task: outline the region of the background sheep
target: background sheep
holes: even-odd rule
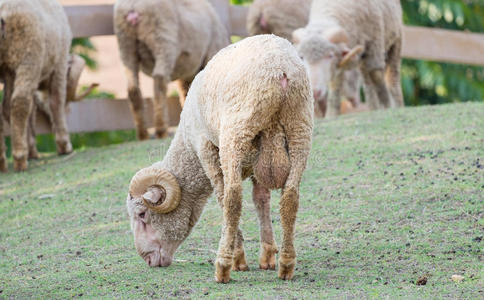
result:
[[[403,98],[400,83],[400,64],[402,45],[402,12],[399,0],[380,1],[376,0],[364,0],[360,1],[344,0],[337,1],[327,0],[314,0],[312,5],[309,24],[305,28],[296,30],[293,34],[293,39],[297,46],[299,52],[306,62],[310,71],[310,75],[316,98],[324,97],[329,87],[328,104],[328,115],[333,116],[338,114],[344,79],[344,71],[354,68],[359,65],[364,81],[365,93],[370,109],[386,108],[403,106]]]
[[[299,184],[310,150],[313,121],[313,100],[306,71],[295,50],[287,40],[271,35],[263,35],[245,39],[220,51],[196,77],[191,87],[178,130],[167,153],[162,161],[138,172],[131,181],[127,205],[137,250],[150,266],[167,266],[171,263],[174,252],[188,235],[199,218],[209,195],[215,190],[219,202],[223,210],[224,224],[217,257],[215,278],[219,282],[227,282],[230,278],[230,270],[247,270],[243,245],[242,233],[238,228],[242,205],[242,180],[252,175],[254,186],[254,199],[258,212],[261,230],[261,253],[259,261],[261,269],[274,269],[277,249],[272,230],[270,216],[270,189],[282,189],[280,208],[283,231],[282,251],[279,260],[279,277],[286,280],[292,279],[295,265],[294,228],[299,198]]]
[[[292,32],[297,29],[307,25],[309,18],[310,7],[312,0],[299,0],[296,4],[294,0],[255,0],[250,6],[247,18],[247,30],[251,36],[262,34],[274,34],[289,40],[292,40]]]
[[[308,24],[312,0],[302,0],[295,3],[294,0],[255,0],[249,9],[247,20],[247,30],[251,36],[262,34],[274,34],[292,41],[292,32]],[[358,70],[350,70],[345,73],[345,79],[343,83],[343,99],[347,99],[341,103],[341,113],[346,113],[351,112],[361,106],[360,95],[360,78]],[[317,116],[324,117],[327,109],[327,103],[325,98],[321,96],[317,100],[315,112]]]
[[[4,84],[3,116],[11,123],[12,146],[15,170],[19,171],[27,169],[28,149],[28,123],[32,110],[34,93],[39,89],[48,89],[50,94],[50,107],[52,114],[58,154],[70,153],[72,149],[67,130],[64,107],[66,95],[66,86],[69,52],[72,37],[65,13],[61,5],[55,0],[22,1],[10,0],[2,0],[0,4],[0,77]],[[3,139],[3,132],[0,132],[0,138]],[[2,160],[6,156],[2,154]]]
[[[66,88],[66,96],[65,111],[68,112],[68,104],[71,102],[75,102],[80,101],[90,94],[99,84],[92,84],[84,91],[78,94],[76,93],[80,77],[85,66],[85,62],[83,58],[75,54],[71,54],[69,59],[68,68],[68,73]],[[36,132],[35,128],[36,122],[36,112],[39,111],[43,113],[47,118],[53,128],[54,120],[53,115],[49,103],[49,89],[44,90],[38,90],[34,96],[34,104],[29,121],[28,141],[29,153],[29,159],[35,159],[39,157],[36,145]]]
[[[163,137],[167,136],[166,117],[166,98],[167,84],[172,80],[178,79],[183,81],[179,85],[183,91],[179,94],[183,105],[187,89],[194,77],[206,64],[217,51],[229,44],[229,35],[210,3],[205,0],[187,0],[183,1],[167,0],[118,0],[115,5],[114,24],[122,59],[128,73],[128,92],[139,139],[144,139],[148,138],[146,127],[143,117],[143,101],[139,87],[139,70],[154,78],[154,117],[157,137]]]

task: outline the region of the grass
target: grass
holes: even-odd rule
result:
[[[251,271],[233,274],[233,282],[224,286],[213,282],[213,263],[220,233],[221,211],[212,197],[194,231],[177,252],[175,264],[168,268],[149,269],[135,251],[125,208],[128,182],[138,169],[162,158],[170,141],[150,141],[83,150],[65,158],[49,154],[31,164],[28,173],[0,175],[0,298],[156,298],[288,298],[441,299],[483,299],[484,292],[484,103],[474,103],[417,108],[346,116],[336,120],[316,121],[312,154],[301,187],[301,202],[297,226],[298,263],[295,279],[289,283],[278,280],[275,272],[257,270],[258,230],[256,214],[250,196],[250,184],[245,185],[242,227],[246,238],[245,247]],[[272,210],[277,240],[281,238],[280,220],[277,212],[279,194],[274,193]],[[464,275],[464,280],[457,284],[450,279],[453,274]],[[426,285],[415,285],[420,277],[427,277]]]

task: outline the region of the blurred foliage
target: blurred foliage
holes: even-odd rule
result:
[[[111,131],[92,133],[78,133],[70,134],[71,143],[76,151],[81,151],[87,148],[96,147],[100,147],[132,141],[136,141],[136,134],[135,130],[125,130],[123,131]],[[53,134],[44,134],[36,137],[37,143],[36,142],[37,147],[40,152],[55,152],[56,150],[55,138]],[[7,156],[11,157],[11,141],[10,137],[6,137]]]
[[[108,92],[99,90],[99,88],[95,87],[86,97],[86,99],[116,99],[116,95],[113,93]],[[80,92],[78,93],[82,93],[85,91],[90,87],[86,85],[85,85],[80,88]]]
[[[88,147],[99,147],[131,141],[136,140],[136,135],[135,130],[128,130],[126,131],[112,131],[92,133],[84,133],[70,134],[71,142],[74,149],[78,150],[82,150]],[[37,147],[40,152],[55,152],[55,137],[51,134],[45,134],[37,137]]]
[[[484,100],[484,67],[478,67],[425,61],[404,59],[402,67],[402,85],[405,96],[406,103],[410,105],[437,104],[453,102],[480,101]],[[484,33],[484,0],[401,0],[404,13],[404,20],[405,24],[416,26],[435,27],[454,30],[469,31],[480,33]]]
[[[86,65],[89,69],[94,70],[97,68],[97,63],[93,56],[96,51],[96,49],[89,38],[76,38],[72,40],[71,51],[73,53],[77,54],[82,57],[85,61]]]
[[[403,59],[402,66],[402,85],[407,105],[439,104],[452,102],[483,101],[484,97],[484,68],[480,67],[459,65],[417,60]],[[404,24],[415,26],[433,27],[456,30],[484,33],[484,0],[401,0],[404,13]],[[253,0],[230,0],[234,4],[247,4]]]

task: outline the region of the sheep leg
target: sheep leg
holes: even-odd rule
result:
[[[259,268],[265,270],[275,270],[276,262],[276,255],[278,252],[278,248],[274,238],[270,213],[270,205],[271,195],[269,190],[261,185],[253,178],[253,201],[256,207],[259,220],[260,233],[261,245],[259,261]]]
[[[388,87],[389,87],[392,98],[392,107],[404,107],[404,101],[401,83],[401,42],[398,42],[394,45],[393,45],[388,54],[387,67],[386,66],[385,80]]]
[[[0,105],[0,172],[8,172],[8,166],[6,154],[6,147],[4,134],[4,130],[3,128],[4,122],[9,122],[10,118],[10,113],[9,115],[10,108],[9,106],[11,102],[11,98],[13,90],[14,77],[10,74],[6,74],[4,78],[4,90],[3,101]]]
[[[340,113],[341,101],[343,89],[344,76],[344,72],[340,72],[340,73],[336,75],[335,79],[333,79],[330,85],[328,99],[328,105],[326,113],[326,117],[337,117]]]
[[[14,169],[17,171],[23,171],[27,169],[28,165],[28,146],[27,142],[28,126],[29,117],[32,109],[33,101],[33,94],[36,88],[34,84],[37,80],[22,75],[29,74],[29,70],[27,68],[18,70],[18,75],[15,80],[14,88],[11,99],[11,104],[10,117],[11,123],[12,151],[14,162]]]
[[[201,155],[200,159],[206,175],[210,179],[211,183],[214,188],[219,205],[223,209],[223,197],[224,189],[223,174],[220,165],[219,153],[217,147],[209,141],[204,141],[202,144]],[[243,246],[243,236],[242,231],[238,229],[235,245],[234,256],[232,270],[237,271],[246,271],[249,269],[245,257],[245,252]]]
[[[139,87],[138,71],[127,69],[128,77],[128,96],[131,110],[133,115],[136,128],[137,138],[139,140],[144,140],[148,139],[148,132],[145,125],[144,114],[144,102],[141,91]]]
[[[191,81],[181,80],[176,80],[180,104],[183,109],[185,103],[189,88],[191,84]]]
[[[38,151],[36,145],[36,133],[35,129],[36,121],[37,105],[35,99],[34,101],[32,111],[29,119],[28,136],[29,158],[30,159],[38,159],[39,157]],[[36,97],[34,94],[34,98]]]
[[[4,125],[3,110],[3,106],[1,102],[0,104],[0,172],[4,173],[8,171],[8,167],[6,155],[6,147],[4,134],[4,130],[3,125]]]
[[[373,82],[369,74],[366,70],[362,70],[362,74],[364,81],[364,86],[363,84],[364,89],[365,99],[368,106],[370,110],[377,110],[380,108],[380,104],[378,100],[378,96],[374,87]]]
[[[242,162],[245,155],[249,150],[251,146],[251,142],[254,137],[246,132],[241,133],[225,128],[223,135],[220,140],[220,144],[226,146],[220,148],[220,158],[224,179],[223,215],[224,223],[215,265],[216,267],[215,278],[218,283],[227,283],[230,279],[230,271],[232,268],[235,247],[242,207]]]
[[[377,93],[380,104],[386,109],[386,108],[390,108],[391,104],[391,97],[385,81],[383,69],[377,69],[370,72],[370,76],[373,84]]]
[[[66,115],[65,106],[66,108],[66,95],[67,73],[67,65],[64,66],[57,69],[52,78],[50,85],[49,93],[50,95],[49,104],[52,115],[52,124],[57,146],[57,154],[62,155],[68,154],[73,151],[67,128]]]
[[[4,80],[4,85],[3,106],[3,116],[6,122],[9,123],[10,121],[10,109],[12,93],[13,93],[15,76],[12,74],[7,73],[5,76]]]
[[[244,240],[242,231],[239,228],[238,230],[235,242],[234,251],[234,255],[232,269],[234,271],[248,271],[249,269],[245,256],[245,250],[244,252],[243,242]]]
[[[296,253],[294,245],[294,234],[296,218],[299,204],[299,185],[306,165],[310,150],[311,145],[312,125],[312,116],[311,109],[313,108],[306,104],[308,101],[294,101],[295,105],[287,105],[281,112],[281,121],[285,131],[288,145],[288,152],[291,164],[291,169],[289,175],[283,188],[280,203],[280,211],[283,234],[283,238],[279,260],[278,277],[284,280],[291,280],[294,275],[294,271],[296,263]],[[292,93],[294,97],[299,97],[296,93]]]
[[[167,138],[168,134],[166,123],[166,120],[168,120],[167,101],[166,92],[167,94],[167,87],[168,81],[162,76],[154,76],[154,112],[155,133],[157,138]]]
[[[118,40],[120,52],[123,63],[125,66],[125,71],[127,76],[128,90],[128,97],[132,114],[133,114],[137,137],[138,140],[146,140],[149,136],[146,128],[144,116],[144,103],[141,91],[139,87],[139,63],[137,53],[137,44],[136,39],[125,35],[121,31],[118,34]]]

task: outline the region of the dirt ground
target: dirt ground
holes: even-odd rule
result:
[[[80,83],[82,85],[89,85],[94,82],[100,84],[100,90],[113,93],[119,98],[123,98],[127,97],[127,93],[126,88],[127,84],[123,66],[120,57],[117,42],[115,36],[103,36],[90,38],[97,49],[97,53],[95,57],[98,63],[98,69],[94,71],[85,70],[82,76]],[[83,5],[106,4],[113,4],[116,0],[60,0],[60,3],[64,5]],[[149,97],[153,96],[152,85],[152,81],[148,76],[141,75],[141,87],[144,96]]]

